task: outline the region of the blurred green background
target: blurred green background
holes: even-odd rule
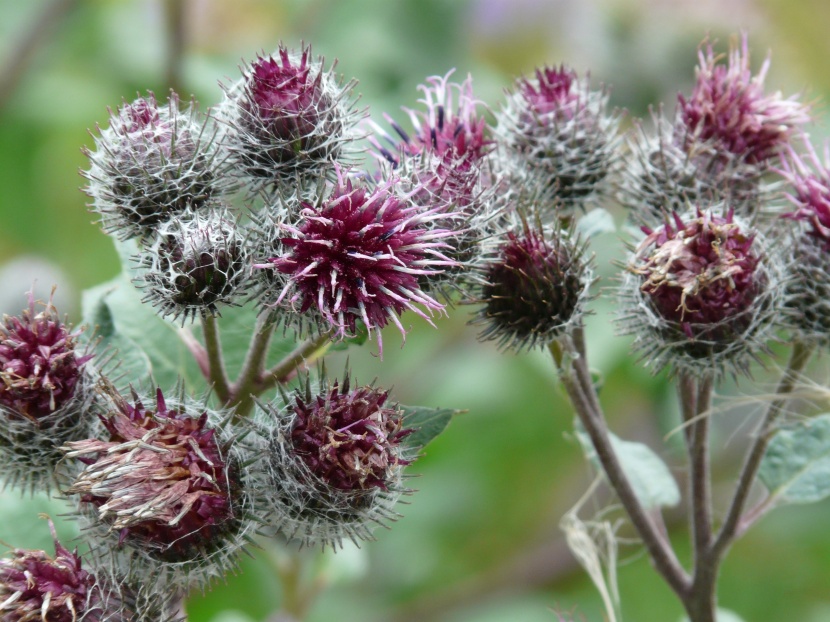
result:
[[[472,73],[477,96],[495,108],[514,77],[544,63],[566,63],[612,87],[612,103],[640,118],[662,100],[671,109],[678,91],[690,90],[698,43],[707,33],[725,43],[740,30],[748,31],[756,68],[772,49],[769,89],[801,94],[815,105],[814,138],[826,134],[830,6],[825,0],[255,0],[52,0],[0,0],[0,311],[18,313],[33,279],[42,297],[57,282],[59,307],[78,321],[80,291],[116,275],[119,263],[110,241],[90,220],[77,169],[86,166],[80,147],[93,143],[86,129],[107,121],[107,109],[148,89],[163,94],[172,80],[206,106],[220,101],[217,79],[236,80],[239,63],[284,43],[309,42],[348,78],[357,77],[363,102],[377,120],[385,110],[402,120],[400,106],[416,106],[417,86],[427,76],[457,68],[459,77]],[[405,349],[393,329],[385,337],[385,359],[379,362],[371,346],[349,354],[360,381],[376,378],[403,403],[467,409],[409,470],[419,474],[401,520],[359,551],[348,549],[328,562],[333,584],[316,602],[311,621],[412,622],[552,621],[556,610],[575,611],[591,622],[603,619],[597,593],[566,548],[558,523],[592,478],[572,437],[572,414],[555,384],[552,363],[540,353],[503,354],[465,325],[471,310],[461,307],[432,330],[413,317]],[[723,570],[719,600],[750,622],[830,622],[830,503],[819,506],[779,510],[736,545]],[[615,432],[658,448],[683,483],[683,454],[675,436],[663,440],[678,422],[674,396],[664,377],[654,377],[631,361],[627,340],[612,335],[613,294],[606,291],[588,325],[592,362],[606,376],[602,398]],[[189,604],[192,622],[266,621],[280,598],[267,554],[260,553],[236,576]],[[624,619],[642,622],[675,622],[682,612],[636,546],[622,546],[619,573]],[[14,490],[0,495],[0,539],[14,546],[49,547],[47,523],[33,520],[38,511],[61,511],[44,499],[20,500]],[[745,399],[716,419],[716,498],[723,504],[743,448],[741,433],[761,406]],[[613,234],[595,242],[603,287],[613,286],[612,259],[620,248]],[[672,536],[684,556],[688,537],[680,509],[668,513]],[[184,36],[180,66],[168,43],[179,14]],[[726,400],[758,391],[745,382],[720,388]],[[762,391],[768,390],[777,360],[755,375]],[[815,366],[815,378],[826,381],[825,370]]]

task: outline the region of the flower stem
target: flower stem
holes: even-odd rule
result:
[[[224,404],[228,403],[231,394],[229,382],[225,368],[219,331],[216,317],[206,314],[202,319],[202,326],[208,358],[209,379],[218,398]]]
[[[251,345],[248,358],[241,374],[234,386],[230,406],[236,407],[236,417],[246,417],[253,410],[254,398],[277,385],[288,380],[300,367],[310,364],[325,352],[331,339],[331,332],[325,332],[307,339],[299,345],[281,361],[267,371],[263,371],[268,342],[273,331],[273,324],[263,324],[261,330],[256,333]]]
[[[689,517],[694,557],[694,566],[691,590],[682,600],[692,622],[715,622],[717,597],[716,582],[720,561],[712,555],[712,517],[711,480],[709,458],[709,413],[713,390],[713,375],[708,375],[698,380],[687,374],[681,374],[678,381],[678,392],[684,420],[684,435],[689,456]]]
[[[695,573],[707,558],[712,539],[712,511],[709,454],[709,417],[707,413],[710,407],[713,388],[713,379],[711,375],[697,381],[687,374],[681,374],[678,383],[678,392],[684,420],[684,431],[689,457],[689,472],[690,526],[693,539],[693,549],[695,557]]]
[[[713,555],[718,558],[722,557],[738,534],[741,520],[750,492],[775,429],[775,424],[784,411],[784,396],[791,393],[801,373],[806,366],[812,355],[814,347],[797,340],[793,347],[788,365],[779,382],[776,395],[781,396],[769,405],[758,433],[747,455],[738,480],[730,507],[713,546]]]
[[[258,384],[263,392],[287,380],[297,370],[302,366],[307,366],[322,356],[328,348],[331,341],[332,332],[328,331],[309,338],[298,346],[281,361],[261,375]]]
[[[263,313],[258,317],[242,367],[236,381],[230,386],[230,393],[227,405],[232,408],[236,408],[236,416],[240,418],[247,416],[253,408],[253,398],[264,391],[258,387],[258,382],[265,366],[269,347],[276,323],[275,317],[270,313]]]
[[[603,414],[599,406],[595,390],[591,386],[590,393],[586,387],[586,379],[590,383],[590,376],[584,356],[580,354],[572,341],[568,337],[549,343],[549,349],[556,363],[561,381],[590,440],[609,483],[615,492],[643,542],[656,569],[673,590],[682,597],[686,596],[690,588],[690,579],[679,563],[672,549],[640,502],[613,448]]]

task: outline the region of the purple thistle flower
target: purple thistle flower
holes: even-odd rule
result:
[[[409,204],[436,215],[429,226],[434,230],[455,230],[458,234],[444,239],[447,245],[442,253],[455,263],[431,279],[437,291],[449,302],[451,290],[459,288],[465,268],[471,265],[479,251],[480,240],[486,236],[487,224],[498,210],[493,198],[492,180],[485,163],[492,150],[492,141],[488,138],[486,119],[480,110],[481,102],[474,98],[471,76],[462,83],[450,82],[453,70],[442,77],[432,76],[419,88],[424,94],[425,111],[406,109],[414,132],[410,135],[387,114],[386,119],[394,130],[394,137],[372,122],[376,135],[369,138],[381,167],[381,176],[387,179],[398,177],[402,182],[396,185],[396,192]]]
[[[323,58],[312,59],[311,48],[306,46],[297,54],[281,45],[274,56],[258,57],[250,66],[239,84],[224,88],[227,99],[218,112],[217,118],[228,127],[222,142],[253,184],[269,184],[294,175],[299,171],[328,172],[335,162],[349,156],[344,146],[356,138],[355,125],[364,114],[355,110],[352,95],[355,81],[344,84],[334,75],[333,68],[325,71]]]
[[[646,236],[638,246],[629,262],[623,289],[627,302],[622,319],[627,332],[635,335],[635,346],[644,351],[644,357],[658,367],[668,364],[694,374],[720,374],[728,370],[747,372],[750,360],[766,350],[767,341],[772,338],[774,328],[780,324],[787,296],[785,289],[788,277],[783,245],[770,246],[760,233],[734,217],[731,209],[723,216],[698,208],[685,218],[675,215],[661,227],[654,229],[643,227]]]
[[[449,154],[452,159],[460,159],[475,163],[489,152],[491,143],[486,137],[486,119],[477,111],[481,103],[474,97],[471,75],[461,84],[449,81],[454,69],[443,76],[431,76],[419,88],[425,96],[419,102],[426,107],[425,111],[404,108],[414,129],[411,136],[388,115],[384,115],[398,138],[392,137],[377,125],[373,124],[375,130],[394,150],[383,147],[377,139],[372,138],[372,142],[382,157],[397,167],[402,157],[414,157],[426,153],[443,157]]]
[[[156,559],[174,563],[200,560],[223,548],[240,528],[241,488],[239,466],[220,444],[215,431],[208,423],[208,411],[196,415],[187,408],[168,405],[161,391],[157,389],[155,409],[147,409],[133,392],[134,406],[116,394],[112,396],[116,409],[100,418],[109,436],[108,440],[90,439],[69,443],[63,448],[68,458],[76,458],[86,465],[67,493],[80,495],[81,503],[95,507],[98,519],[111,531],[119,532],[119,544],[126,543]]]
[[[771,61],[767,58],[756,77],[751,74],[747,35],[743,34],[739,46],[732,44],[726,65],[720,63],[722,56],[714,53],[711,43],[707,43],[698,53],[699,63],[696,69],[696,83],[688,99],[681,94],[678,96],[680,128],[683,132],[681,139],[690,153],[697,151],[693,146],[698,143],[712,143],[719,159],[724,160],[735,157],[749,164],[762,164],[781,153],[797,127],[810,121],[807,108],[794,97],[784,99],[779,91],[769,95],[764,92],[764,81]]]
[[[272,57],[259,58],[252,65],[246,85],[246,97],[239,103],[251,115],[244,118],[251,121],[248,131],[265,133],[273,143],[273,147],[260,154],[261,162],[266,165],[288,162],[298,157],[301,152],[320,147],[326,140],[325,136],[318,135],[315,131],[320,120],[320,111],[330,105],[322,84],[322,73],[318,71],[312,72],[309,63],[311,48],[303,48],[299,58],[292,59],[284,46],[278,49],[279,59]]]
[[[520,233],[508,232],[505,240],[498,246],[495,256],[484,263],[480,270],[483,282],[480,286],[477,299],[472,302],[483,305],[471,323],[485,325],[480,337],[485,340],[498,340],[501,347],[521,348],[547,344],[581,319],[581,307],[586,298],[590,275],[582,256],[582,251],[559,231],[547,236],[543,231],[530,229]]]
[[[606,112],[608,96],[604,90],[591,90],[587,78],[581,80],[574,71],[562,66],[558,68],[544,67],[536,70],[534,78],[519,78],[497,117],[496,135],[505,157],[502,165],[516,187],[535,186],[547,193],[556,210],[586,207],[586,202],[601,196],[605,189],[605,182],[615,169],[617,161],[617,117]]]
[[[288,304],[301,314],[313,312],[340,337],[355,335],[360,321],[370,331],[383,328],[390,320],[405,334],[405,329],[397,317],[409,309],[433,324],[426,311],[441,311],[444,307],[425,291],[429,279],[455,263],[443,254],[446,239],[456,235],[455,231],[430,227],[437,214],[408,204],[393,192],[394,180],[372,189],[356,184],[339,173],[338,183],[319,208],[304,202],[297,224],[283,224],[282,229],[291,235],[280,239],[284,252],[268,259],[268,263],[254,265],[258,268],[271,268],[288,279],[276,300],[277,304]],[[380,332],[377,340],[382,351]]]
[[[34,423],[60,409],[72,399],[82,374],[82,368],[94,355],[77,353],[77,341],[81,331],[70,332],[70,328],[62,322],[50,299],[42,312],[36,312],[34,294],[31,290],[28,294],[29,306],[20,317],[4,317],[0,330],[0,405],[9,410],[9,416],[27,419]]]
[[[830,164],[830,146],[825,146],[825,163],[821,161],[811,143],[806,139],[807,155],[801,158],[793,149],[788,150],[788,157],[783,159],[781,173],[792,186],[792,192],[787,195],[796,210],[784,216],[790,219],[807,223],[810,227],[808,234],[822,246],[826,252],[830,252]]]
[[[561,64],[559,68],[543,67],[535,70],[535,80],[520,78],[517,83],[518,89],[528,105],[526,112],[527,116],[526,121],[530,122],[541,117],[552,115],[561,120],[570,120],[576,115],[581,104],[582,97],[579,91],[580,86],[577,73]]]
[[[396,404],[388,403],[388,392],[370,385],[352,388],[347,371],[345,380],[330,382],[322,377],[317,391],[312,391],[310,379],[291,396],[283,395],[284,404],[262,404],[265,411],[279,422],[277,426],[270,426],[266,433],[269,472],[267,476],[271,522],[289,538],[297,538],[307,545],[321,544],[336,547],[347,537],[353,540],[370,538],[373,526],[398,518],[393,508],[401,494],[410,492],[402,487],[402,470],[414,460],[413,451],[402,442],[412,431],[403,427],[403,410]]]
[[[830,339],[830,145],[825,145],[823,162],[809,140],[805,138],[806,154],[800,156],[791,147],[782,161],[782,168],[776,171],[788,181],[791,187],[786,196],[795,209],[781,217],[802,224],[794,230],[792,278],[788,283],[788,318],[802,342],[826,346]]]
[[[16,549],[12,551],[10,558],[0,560],[0,617],[7,622],[102,622],[113,619],[119,608],[117,600],[110,600],[94,575],[82,567],[82,561],[77,551],[71,552],[59,543],[54,526],[50,519],[49,524],[55,544],[54,558],[43,551]]]
[[[294,418],[291,433],[291,443],[297,456],[303,460],[313,474],[328,485],[340,490],[354,490],[374,487],[387,490],[391,481],[390,472],[408,464],[399,454],[398,446],[401,440],[413,430],[402,430],[402,417],[399,408],[385,406],[389,393],[370,387],[359,387],[350,391],[348,377],[341,387],[336,380],[328,393],[317,394],[311,401],[299,394],[295,395]]]

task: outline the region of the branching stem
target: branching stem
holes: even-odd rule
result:
[[[780,398],[773,401],[768,408],[756,437],[745,459],[726,518],[716,538],[713,548],[713,556],[720,560],[738,534],[741,521],[751,488],[755,480],[763,458],[775,429],[775,425],[784,411],[785,396],[792,392],[803,370],[809,361],[814,350],[812,346],[796,340],[793,347],[787,368],[781,378],[776,393]]]
[[[568,337],[550,343],[549,348],[558,368],[560,378],[579,418],[587,433],[609,483],[614,490],[643,542],[656,569],[673,590],[683,599],[690,590],[690,578],[679,563],[673,550],[640,502],[614,451],[606,424],[594,389],[586,390],[586,380],[590,385],[590,376],[585,358]]]
[[[220,336],[216,317],[206,314],[202,319],[202,325],[208,359],[208,378],[211,383],[219,401],[225,404],[229,402],[231,394],[230,385],[225,368]]]

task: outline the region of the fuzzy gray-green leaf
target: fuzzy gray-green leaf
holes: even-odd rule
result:
[[[759,471],[759,478],[779,503],[810,503],[820,501],[830,496],[830,414],[823,414],[802,424],[780,429],[771,440]]]
[[[609,433],[612,446],[624,471],[628,478],[638,498],[646,509],[658,507],[671,507],[678,504],[681,497],[679,488],[667,465],[653,450],[643,443],[622,440],[613,434]],[[588,459],[598,470],[602,471],[599,461],[588,436],[582,426],[577,424],[576,434]]]

